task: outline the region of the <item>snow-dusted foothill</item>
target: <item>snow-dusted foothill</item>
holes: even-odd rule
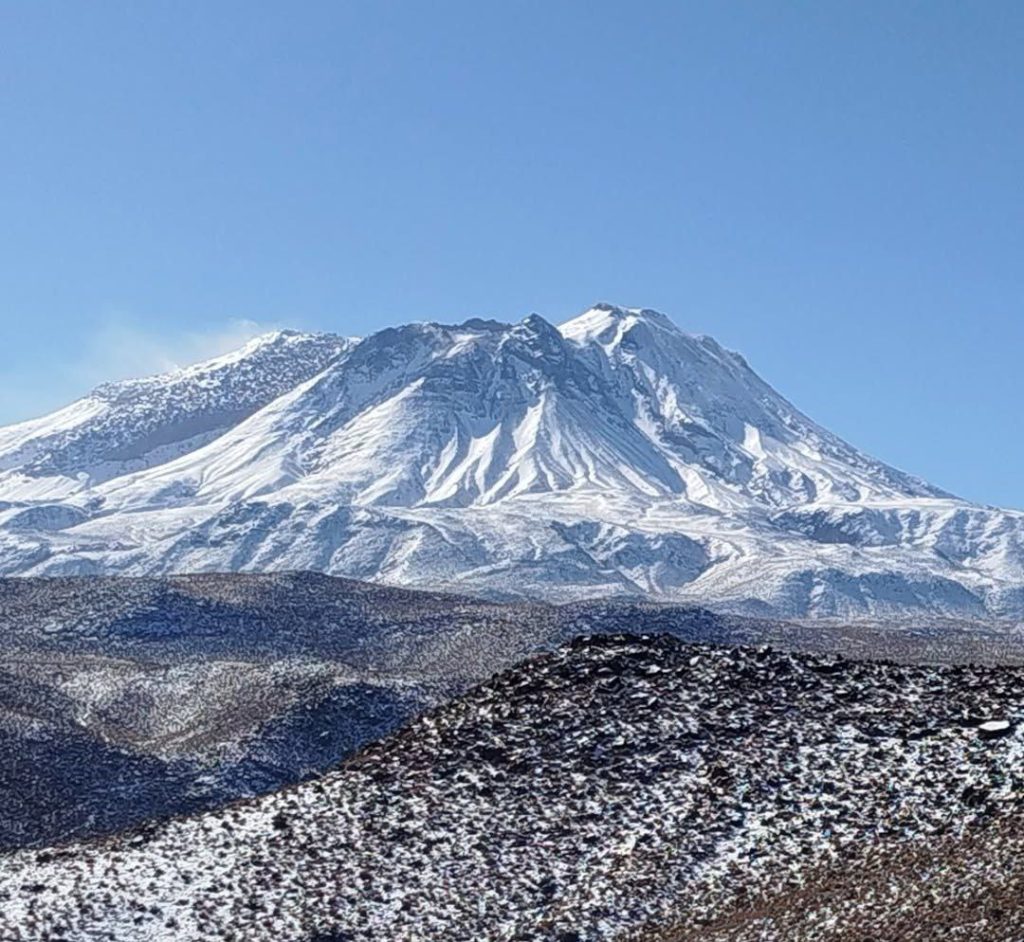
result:
[[[933,663],[1024,663],[1024,639],[995,625],[938,624],[925,628],[783,623],[715,613],[693,607],[619,599],[555,606],[521,603],[494,604],[450,595],[414,592],[308,573],[210,574],[161,577],[0,578],[0,850],[110,834],[147,820],[217,807],[237,798],[265,794],[323,772],[365,745],[509,666],[582,635],[644,631],[669,633],[686,641],[726,644],[771,644],[781,649]]]
[[[1024,617],[1024,514],[974,505],[867,456],[806,417],[756,375],[744,359],[707,337],[686,334],[659,312],[600,305],[557,328],[535,314],[514,325],[476,319],[457,325],[409,323],[357,340],[282,333],[258,340],[231,357],[148,380],[105,387],[55,415],[0,431],[0,571],[7,575],[313,570],[391,584],[507,598],[566,600],[618,594],[689,602],[772,616],[1008,618]]]
[[[359,748],[550,642],[560,626],[554,610],[530,605],[505,606],[347,581],[312,573],[294,574],[217,574],[135,579],[114,577],[0,579],[0,850],[112,833],[152,818],[217,807],[237,798],[270,792],[326,770]]]
[[[1024,800],[1024,668],[874,664],[763,649],[685,644],[668,637],[606,636],[580,640],[509,670],[358,754],[336,771],[268,796],[96,842],[12,853],[0,858],[0,937],[12,940],[323,940],[436,942],[478,940],[606,940],[658,926],[716,927],[752,899],[814,883],[828,867],[927,842],[966,841],[1018,819]],[[827,912],[830,898],[843,916],[839,896],[815,899],[827,927],[842,928]],[[945,901],[906,889],[925,911]]]

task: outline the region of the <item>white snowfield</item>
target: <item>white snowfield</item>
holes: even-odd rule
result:
[[[166,375],[108,385],[51,416],[0,429],[0,575],[33,575],[310,569],[405,586],[559,601],[611,594],[635,594],[779,616],[1024,618],[1024,514],[971,504],[869,457],[811,421],[714,340],[684,333],[658,312],[599,305],[557,329],[535,314],[514,325],[473,319],[461,325],[411,324],[360,339],[282,332],[261,337],[234,354]]]

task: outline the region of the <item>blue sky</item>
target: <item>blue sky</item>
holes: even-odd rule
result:
[[[417,2],[33,2],[0,2],[0,423],[36,415],[75,397],[98,380],[153,370],[218,351],[263,327],[286,325],[361,334],[410,319],[518,318],[534,310],[557,322],[599,300],[662,309],[686,329],[709,333],[736,350],[805,411],[856,445],[967,497],[1024,507],[1021,361],[1024,348],[1024,126],[1024,5],[1014,2],[789,3]]]

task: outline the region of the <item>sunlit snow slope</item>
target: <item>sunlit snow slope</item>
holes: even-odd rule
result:
[[[762,381],[741,357],[706,337],[687,335],[658,312],[599,305],[557,329],[535,314],[515,326],[475,319],[457,326],[414,324],[382,331],[360,341],[287,332],[260,337],[235,354],[164,376],[106,386],[52,416],[0,430],[0,574],[153,573],[194,571],[309,569],[403,585],[559,600],[605,594],[641,594],[790,616],[1024,616],[1024,514],[972,505],[869,457],[814,423]]]

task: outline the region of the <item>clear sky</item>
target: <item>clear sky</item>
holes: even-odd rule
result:
[[[294,326],[360,334],[408,320],[518,319],[533,310],[557,322],[600,300],[664,310],[684,329],[708,333],[736,350],[803,410],[862,448],[974,500],[1024,507],[1024,378],[1024,5],[1019,2],[639,2],[253,2],[0,1],[0,423],[29,417],[68,401],[99,380],[153,370],[216,352],[264,326]]]

